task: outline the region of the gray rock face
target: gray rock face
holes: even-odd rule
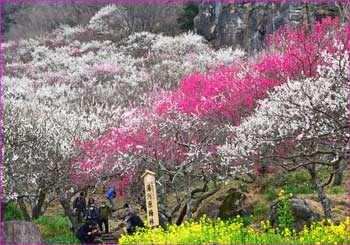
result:
[[[296,3],[281,2],[275,3],[261,3],[257,2],[251,3],[239,3],[203,2],[199,7],[199,13],[194,20],[195,32],[204,36],[207,40],[212,41],[216,47],[229,46],[236,48],[242,48],[254,52],[263,48],[263,39],[268,35],[272,33],[282,25],[289,24],[295,27],[302,23],[308,22],[312,24],[314,18],[319,20],[327,16],[338,16],[338,10],[334,3],[304,3],[300,2]]]
[[[3,222],[2,225],[3,231],[2,235],[3,239],[2,244],[43,244],[44,242],[39,231],[38,227],[34,224],[29,222],[9,221],[7,222]]]
[[[294,227],[297,231],[301,231],[305,225],[309,227],[312,221],[317,221],[321,220],[319,215],[314,213],[303,199],[298,199],[300,198],[292,197],[294,198],[290,198],[291,202],[289,207],[293,214],[295,222]],[[272,202],[268,212],[270,222],[274,228],[278,227],[278,217],[277,208],[280,201],[277,199]]]

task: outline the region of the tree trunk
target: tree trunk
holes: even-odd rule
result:
[[[65,197],[61,196],[60,195],[59,199],[58,199],[62,207],[63,207],[65,216],[67,216],[69,219],[71,223],[74,230],[75,231],[77,231],[79,228],[79,226],[77,218],[73,215],[72,210],[70,206],[70,199],[66,199]]]
[[[321,184],[318,180],[318,182],[316,185],[315,183],[318,194],[318,196],[321,202],[325,216],[326,219],[329,219],[333,221],[333,218],[331,209],[331,205],[330,201],[327,197]]]
[[[191,185],[190,174],[186,173],[184,177],[185,177],[185,188],[186,204],[187,208],[186,209],[186,218],[187,220],[191,218],[192,214],[191,205],[192,207],[192,200]]]
[[[317,191],[319,199],[322,205],[323,211],[326,219],[329,219],[333,221],[333,217],[332,214],[330,201],[327,197],[324,191],[324,189],[317,173],[317,172],[314,165],[313,167],[308,168],[310,175],[311,173],[312,180]]]
[[[337,6],[339,13],[339,17],[340,15],[339,19],[341,20],[341,23],[347,23],[349,19],[350,6],[349,3],[346,2],[342,3],[344,2],[339,2],[339,4],[336,0],[335,3],[336,7]]]
[[[177,180],[174,181],[176,181],[174,185],[174,189],[177,203],[178,202],[180,202],[181,198],[180,199],[179,188],[179,184]]]
[[[46,193],[42,190],[40,190],[39,195],[39,197],[35,206],[33,207],[32,212],[32,219],[36,219],[39,218],[39,217],[41,213],[42,207],[43,207],[46,196]]]
[[[199,206],[202,202],[203,201],[209,197],[213,195],[218,191],[220,190],[221,186],[220,184],[219,186],[218,186],[211,191],[209,192],[207,192],[198,197],[195,201],[192,209],[192,213],[195,213],[199,207]]]
[[[165,186],[166,188],[166,183],[164,180],[164,183],[158,183],[157,181],[157,190],[160,190],[156,193],[158,193],[157,197],[158,201],[158,208],[160,225],[164,228],[165,228],[169,221],[169,218],[166,213],[167,207],[167,198],[166,191]]]
[[[49,197],[47,199],[46,197],[46,202],[44,202],[43,206],[40,213],[41,216],[44,215],[44,214],[47,210],[50,205],[55,199],[56,198]]]
[[[24,201],[23,198],[24,197],[20,198],[19,197],[18,202],[19,206],[24,216],[25,221],[30,221],[31,219],[28,211]]]
[[[186,202],[176,222],[176,225],[181,225],[182,222],[186,214],[187,210],[187,205]]]
[[[343,172],[341,171],[337,171],[334,176],[333,186],[340,186],[342,184],[343,180]]]
[[[208,192],[206,192],[208,188],[207,187],[208,181],[206,181],[206,182],[202,188],[196,189],[192,191],[191,192],[191,199],[192,201],[192,196],[199,192],[202,192],[203,194],[199,196],[195,199],[193,199],[193,202],[191,201],[193,204],[191,204],[191,208],[190,213],[192,217],[192,213],[196,212],[202,202],[202,201],[215,194],[221,187],[221,185],[216,186],[212,191]],[[176,225],[180,225],[188,212],[188,207],[187,203],[186,203],[181,211],[181,212],[176,222]],[[182,201],[181,202],[177,204],[179,205],[178,207],[179,209]],[[177,206],[176,209],[177,211]]]
[[[334,180],[332,185],[334,186],[338,186],[342,184],[343,180],[343,170],[341,168],[341,162],[343,161],[339,161],[339,163],[338,161],[334,167],[335,172],[334,176]]]
[[[171,224],[171,218],[167,216],[167,213],[160,210],[158,210],[159,222],[160,226],[164,229],[166,229],[167,225],[170,224]]]

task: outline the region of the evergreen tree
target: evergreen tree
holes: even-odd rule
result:
[[[184,6],[183,11],[178,19],[178,24],[180,28],[181,29],[186,31],[195,29],[194,28],[194,21],[193,21],[198,12],[199,3],[195,2],[188,2],[184,4]]]

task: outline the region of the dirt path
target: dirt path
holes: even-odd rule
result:
[[[104,232],[100,238],[101,243],[104,244],[118,244],[118,241],[120,237],[120,233],[113,231],[115,232],[113,232],[106,234]]]
[[[123,222],[122,220],[118,219],[118,214],[115,212],[111,218],[109,220],[109,231],[111,231],[107,234],[103,232],[100,238],[99,239],[101,244],[117,244],[122,232],[122,229],[120,228],[120,224],[124,223]]]

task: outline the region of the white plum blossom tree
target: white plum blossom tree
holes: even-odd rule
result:
[[[110,4],[100,9],[90,20],[88,27],[100,33],[107,34],[111,32],[119,36],[123,36],[128,34],[129,30],[127,20],[126,22],[127,16],[127,12],[125,8],[119,5],[119,6],[114,4]]]
[[[122,9],[108,5],[94,16],[87,26],[62,26],[47,35],[25,40],[12,41],[2,45],[3,67],[2,87],[3,91],[3,197],[5,201],[11,200],[19,202],[28,219],[35,218],[44,212],[47,205],[52,199],[58,199],[67,214],[73,222],[70,206],[70,199],[79,189],[86,187],[79,185],[85,181],[75,182],[74,175],[75,171],[73,162],[82,155],[74,143],[96,138],[108,129],[119,127],[128,113],[148,101],[150,91],[155,93],[173,88],[179,84],[181,78],[195,71],[205,71],[218,65],[227,65],[233,60],[244,55],[241,51],[237,52],[230,49],[215,51],[199,36],[190,33],[175,37],[169,37],[158,34],[136,33],[121,41],[116,42],[115,35],[121,30],[125,34],[129,30],[117,29],[118,25],[122,25],[118,18],[122,19]],[[135,167],[136,155],[120,154],[122,164],[113,166],[125,172]],[[174,131],[165,132],[173,138]],[[96,173],[90,172],[92,178]],[[105,168],[100,170],[109,171]]]
[[[317,76],[294,81],[290,81],[278,87],[270,95],[268,99],[262,100],[252,116],[248,117],[238,126],[230,128],[233,137],[220,149],[225,164],[235,163],[239,162],[249,164],[266,161],[277,165],[289,171],[304,168],[308,170],[311,176],[323,208],[325,217],[332,219],[331,205],[324,191],[324,187],[330,184],[334,175],[342,173],[348,160],[349,142],[349,127],[348,120],[349,116],[348,85],[347,75],[349,74],[349,51],[343,51],[343,44],[336,44],[338,51],[331,54],[323,52],[324,65],[319,65]],[[326,168],[331,172],[326,181],[320,177],[320,171]]]
[[[73,179],[72,162],[79,153],[74,146],[76,140],[86,140],[103,131],[108,127],[110,122],[114,122],[118,116],[118,110],[110,110],[106,111],[100,107],[90,107],[90,112],[84,107],[74,107],[67,102],[68,98],[62,96],[59,89],[53,90],[56,87],[35,89],[35,80],[24,78],[3,77],[3,147],[2,151],[3,169],[2,173],[3,187],[3,201],[13,200],[18,202],[27,220],[38,218],[46,209],[48,204],[53,200],[58,199],[64,209],[65,213],[71,220],[74,227],[77,225],[70,208],[70,198],[84,186],[77,186]],[[31,214],[26,208],[30,207]]]

